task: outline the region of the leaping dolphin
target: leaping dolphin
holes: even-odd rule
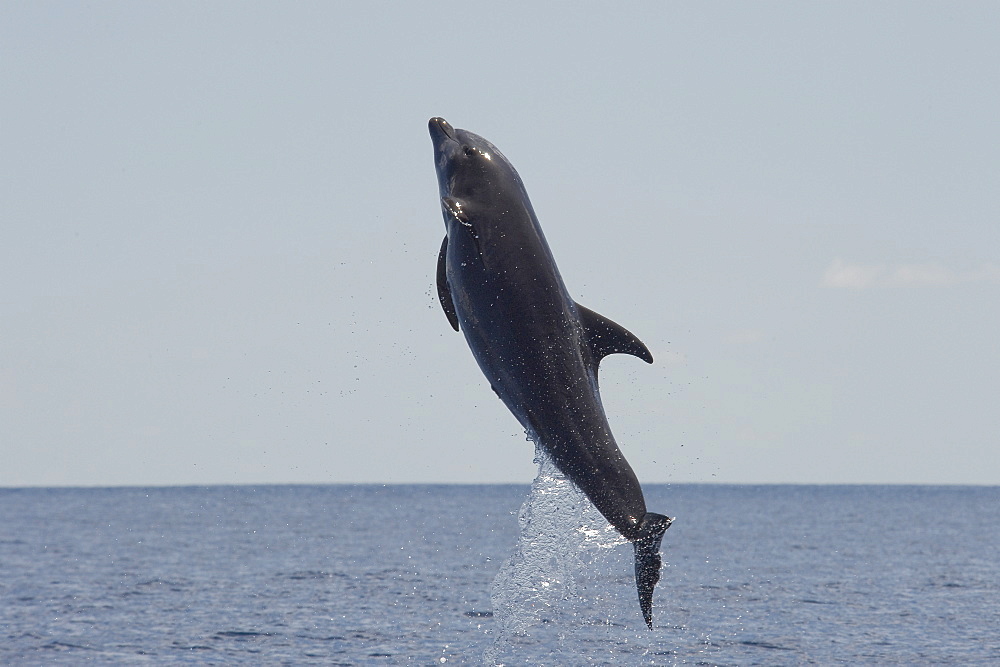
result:
[[[620,325],[574,302],[564,284],[520,178],[512,165],[491,142],[471,132],[455,128],[437,116],[429,121],[446,233],[438,256],[437,289],[440,302],[453,329],[462,331],[479,365],[494,390],[526,430],[540,442],[560,470],[581,489],[612,526],[634,545],[635,577],[642,614],[648,627],[652,630],[652,596],[661,571],[660,543],[672,518],[647,511],[638,478],[618,448],[605,415],[598,390],[598,366],[602,358],[613,353],[632,354],[652,364],[652,355],[639,339]]]

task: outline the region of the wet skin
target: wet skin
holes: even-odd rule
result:
[[[651,600],[660,569],[659,544],[671,519],[647,511],[639,482],[614,440],[600,398],[597,369],[604,355],[627,352],[652,364],[652,356],[639,339],[619,325],[576,303],[567,291],[520,178],[513,166],[490,142],[472,132],[454,128],[442,118],[432,118],[428,124],[434,147],[442,210],[447,232],[439,253],[437,279],[439,299],[452,327],[462,332],[479,365],[494,390],[528,432],[545,448],[559,469],[579,487],[615,529],[635,545],[636,580],[644,620],[651,626]]]

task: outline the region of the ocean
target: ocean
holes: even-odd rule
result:
[[[634,591],[630,545],[621,541],[580,498],[541,487],[533,486],[375,485],[0,489],[0,664],[208,664],[439,665],[443,664],[600,665],[1000,664],[1000,487],[644,485],[649,509],[677,517],[662,542],[665,565],[654,600],[654,630],[645,628]]]

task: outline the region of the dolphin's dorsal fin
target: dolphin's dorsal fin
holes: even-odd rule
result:
[[[447,234],[443,240],[439,253],[436,278],[438,297],[444,311],[449,322],[455,331],[459,331],[459,324],[449,285],[447,280],[446,261],[448,239]]]
[[[653,357],[644,344],[633,334],[620,325],[601,315],[579,304],[576,303],[581,323],[583,326],[586,339],[597,363],[607,355],[617,353],[631,354],[649,363],[653,363]]]

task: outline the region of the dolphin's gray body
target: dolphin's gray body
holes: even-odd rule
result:
[[[454,128],[440,117],[428,122],[434,149],[443,215],[447,232],[438,257],[437,286],[440,301],[452,327],[461,331],[493,389],[522,424],[540,442],[562,472],[580,488],[618,532],[634,543],[636,582],[643,616],[650,629],[653,590],[661,574],[660,541],[672,519],[647,511],[639,482],[614,440],[600,400],[597,377],[599,361],[608,354],[628,352],[652,364],[652,356],[639,339],[619,325],[575,303],[565,287],[518,174],[506,158],[488,141],[473,133]]]

